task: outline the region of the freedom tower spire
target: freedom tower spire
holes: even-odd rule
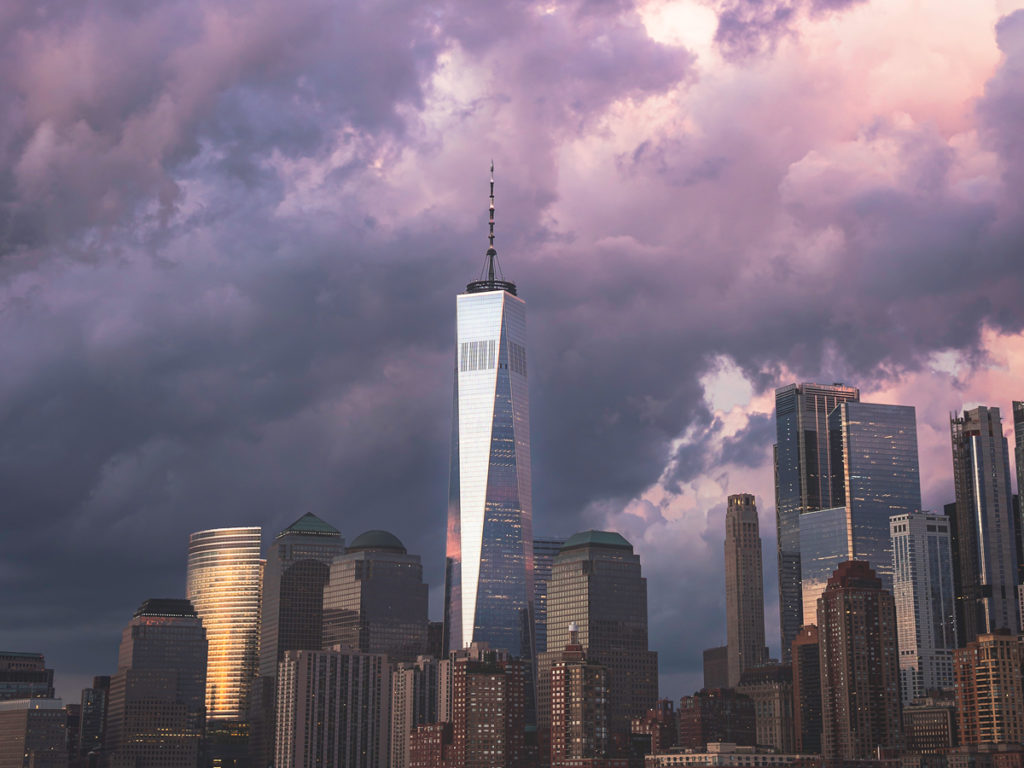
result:
[[[492,161],[489,206],[489,245],[479,279],[469,283],[456,300],[456,349],[446,559],[444,639],[445,652],[466,647],[474,642],[486,642],[494,649],[501,648],[526,659],[533,659],[533,570],[528,377],[526,350],[526,317],[524,301],[518,297],[515,284],[503,278],[494,245],[494,181]]]

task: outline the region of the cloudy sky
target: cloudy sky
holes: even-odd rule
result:
[[[440,613],[456,294],[479,272],[486,243],[487,164],[497,165],[497,243],[505,275],[517,282],[529,311],[535,534],[557,535],[589,527],[617,528],[635,543],[648,575],[653,647],[661,653],[662,695],[677,697],[700,686],[700,649],[724,642],[722,543],[725,496],[742,490],[757,493],[765,548],[768,637],[778,653],[771,451],[773,387],[797,380],[858,384],[866,399],[917,406],[925,505],[935,508],[952,498],[947,414],[969,403],[1008,406],[1024,387],[1024,0],[521,0],[486,3],[410,0],[108,0],[94,3],[7,0],[0,13],[0,647],[45,652],[65,697],[115,665],[119,631],[146,597],[183,595],[186,535],[197,528],[260,523],[268,538],[303,513],[315,512],[351,537],[373,526],[390,528],[424,559],[435,619]]]

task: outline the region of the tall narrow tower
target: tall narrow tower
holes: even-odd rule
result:
[[[754,498],[750,493],[729,495],[726,519],[726,535],[724,548],[726,587],[728,682],[730,687],[738,686],[743,670],[764,664],[766,660],[761,542],[759,534],[758,516]]]
[[[492,649],[507,649],[514,657],[533,658],[533,547],[525,303],[517,295],[515,284],[501,278],[494,246],[494,187],[492,162],[489,214],[489,244],[482,273],[456,300],[456,347],[450,488],[447,528],[444,651],[464,649],[474,642],[487,642]]]

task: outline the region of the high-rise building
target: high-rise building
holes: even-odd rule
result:
[[[647,584],[642,574],[640,559],[629,542],[617,533],[591,530],[575,534],[567,540],[554,560],[548,598],[548,645],[552,648],[569,645],[569,625],[578,626],[579,642],[588,660],[607,668],[609,729],[613,740],[629,737],[631,718],[645,714],[658,700],[657,653],[648,649]],[[538,659],[538,725],[547,725],[550,721],[545,702],[550,699],[544,680],[550,681],[550,669],[561,652],[545,652]]]
[[[564,539],[558,538],[544,538],[538,537],[533,540],[534,574],[535,646],[537,654],[548,650],[546,645],[547,629],[547,606],[548,586],[551,576],[551,570],[554,558],[564,543]]]
[[[769,747],[780,753],[788,754],[794,751],[794,729],[793,706],[794,697],[792,664],[768,664],[745,670],[736,691],[751,699],[754,705],[756,740],[757,745]]]
[[[484,642],[525,659],[533,659],[533,549],[529,409],[525,303],[518,297],[515,284],[496,277],[497,253],[494,247],[494,191],[492,166],[490,209],[490,242],[481,279],[469,283],[456,302],[456,350],[451,465],[446,554],[445,609],[445,651],[467,647],[474,642]]]
[[[575,626],[569,626],[569,642],[564,649],[559,660],[552,665],[550,687],[551,695],[550,768],[559,768],[572,761],[607,757],[610,744],[607,714],[607,675],[604,666],[587,661]]]
[[[804,624],[814,623],[818,596],[841,561],[856,560],[868,562],[881,580],[885,590],[892,590],[892,560],[889,523],[890,516],[920,510],[921,504],[915,409],[908,406],[844,402],[835,407],[829,417],[832,482],[832,507],[799,516]]]
[[[17,700],[29,698],[54,698],[53,678],[54,670],[46,668],[43,654],[27,652],[0,651],[0,700]]]
[[[956,499],[953,518],[954,534],[954,579],[957,596],[957,625],[959,643],[964,644],[1002,627],[1018,633],[1017,572],[1015,537],[1016,528],[1012,515],[1009,462],[1007,442],[1002,432],[999,408],[978,407],[951,417],[951,435]]]
[[[323,593],[323,646],[328,647],[336,644],[370,653],[385,653],[392,662],[412,662],[427,650],[428,606],[428,586],[422,581],[422,564],[419,556],[408,554],[400,539],[385,531],[373,530],[364,533],[354,539],[343,554],[336,557],[330,565],[330,576]]]
[[[323,626],[323,592],[328,579],[331,559],[344,552],[344,540],[338,530],[311,513],[306,513],[276,536],[269,548],[264,574],[262,594],[259,677],[255,682],[251,694],[249,719],[250,733],[250,749],[255,766],[266,766],[273,762],[274,716],[276,702],[274,687],[278,664],[287,650],[320,650],[322,646]]]
[[[678,738],[678,723],[673,701],[669,699],[660,699],[655,706],[642,716],[632,719],[631,734],[649,737],[650,741],[650,748],[649,755],[667,751],[676,745]]]
[[[93,682],[92,687],[83,689],[81,696],[81,711],[79,741],[80,753],[84,756],[92,752],[101,750],[105,742],[105,737],[110,680],[110,676],[95,676]]]
[[[705,689],[681,698],[678,712],[679,732],[678,743],[680,747],[699,751],[704,750],[707,744],[713,742],[727,742],[739,745],[752,746],[756,745],[756,715],[753,701],[749,697],[727,688],[723,689]]]
[[[782,387],[776,390],[776,416],[777,438],[774,451],[781,644],[783,660],[788,660],[792,643],[802,623],[800,516],[803,512],[833,507],[831,455],[828,431],[828,416],[839,403],[859,400],[859,389],[836,384],[831,386],[803,383]]]
[[[1022,689],[1022,660],[1020,643],[1006,629],[992,633],[981,634],[954,653],[954,667],[959,744],[964,748],[985,744],[1024,744],[1024,693]]]
[[[318,650],[322,647],[323,593],[329,574],[331,560],[344,552],[344,540],[338,530],[311,513],[307,513],[278,534],[269,548],[263,581],[259,675],[272,677],[276,676],[277,666],[286,650]]]
[[[893,556],[893,595],[896,609],[902,703],[906,706],[932,689],[950,688],[953,684],[953,652],[956,647],[955,600],[950,542],[950,522],[947,517],[923,512],[893,515],[890,522]]]
[[[262,578],[264,563],[260,556],[261,529],[257,526],[211,529],[190,534],[186,594],[202,622],[209,645],[209,660],[206,672],[206,711],[208,719],[240,721],[247,716],[250,689],[258,669]]]
[[[821,754],[822,714],[821,683],[821,668],[819,646],[819,638],[817,626],[812,624],[803,626],[794,641],[792,648],[793,704],[793,720],[795,748],[798,754]]]
[[[68,764],[68,754],[66,748],[66,714],[61,700],[50,697],[26,698],[0,700],[0,766],[15,768],[66,768]]]
[[[111,677],[107,713],[107,731],[104,751],[112,768],[143,765],[149,768],[195,768],[205,724],[206,673],[208,645],[203,624],[189,601],[178,599],[151,599],[143,603],[123,632],[118,657],[118,671]]]
[[[728,687],[728,646],[720,646],[703,650],[703,687],[707,689]]]
[[[728,672],[729,688],[738,685],[744,670],[764,664],[768,657],[765,642],[764,605],[761,544],[757,510],[753,494],[729,495],[725,524],[726,528],[724,551],[726,594]]]
[[[439,678],[440,660],[429,656],[421,656],[414,663],[398,663],[392,674],[390,745],[390,768],[409,768],[410,754],[410,734],[418,727],[438,722]]]
[[[1024,495],[1024,401],[1012,401],[1012,408],[1014,428],[1015,464],[1018,496]]]
[[[848,561],[840,564],[818,602],[818,619],[821,680],[823,756],[828,760],[864,760],[877,756],[877,748],[896,749],[900,743],[900,700],[895,610],[892,595],[882,588],[882,582],[864,561]]]
[[[348,768],[387,768],[389,755],[390,697],[391,666],[384,654],[366,653],[338,646],[324,651],[292,650],[285,652],[278,671],[275,752],[274,768],[315,768],[319,766],[344,766]]]

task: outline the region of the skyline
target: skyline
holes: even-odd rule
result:
[[[484,234],[479,217],[484,163],[493,153],[503,180],[502,265],[530,300],[535,536],[565,536],[588,527],[617,529],[635,545],[649,582],[652,649],[660,651],[664,694],[675,697],[698,688],[700,649],[725,641],[720,551],[727,494],[755,493],[764,547],[768,642],[778,656],[770,406],[774,386],[803,381],[858,385],[864,401],[916,406],[924,507],[938,512],[953,497],[947,414],[975,404],[999,406],[1005,434],[1023,367],[1024,209],[1009,191],[1024,172],[1014,116],[1024,92],[1011,73],[1024,64],[1024,13],[999,27],[1006,62],[997,56],[995,3],[914,20],[906,3],[800,3],[789,32],[725,9],[708,32],[704,4],[568,5],[520,18],[501,5],[467,21],[443,16],[439,33],[414,12],[364,57],[372,87],[334,77],[338,55],[313,25],[338,10],[308,1],[278,30],[273,6],[256,3],[241,43],[218,24],[221,4],[157,34],[173,2],[133,16],[102,12],[32,17],[27,3],[12,5],[2,48],[16,75],[0,84],[0,98],[25,104],[0,126],[10,172],[0,183],[6,210],[0,252],[0,343],[7,374],[0,381],[0,487],[8,536],[0,557],[0,610],[12,618],[0,646],[45,653],[63,693],[115,668],[116,635],[145,598],[183,596],[188,532],[259,523],[268,539],[307,511],[338,527],[347,540],[372,527],[393,530],[423,561],[433,617],[439,619],[451,393],[451,295],[475,274]],[[553,55],[566,74],[551,79],[531,69],[532,39],[564,42]],[[870,37],[888,26],[917,33],[869,67]],[[98,53],[125,29],[154,44]],[[671,642],[684,612],[707,619],[681,644]],[[793,73],[801,61],[857,105]],[[964,71],[937,91],[929,76],[956,61]],[[840,38],[848,58],[823,56],[820,50]],[[109,94],[87,79],[115,69]],[[684,579],[693,602],[670,605]],[[913,56],[926,54],[933,66],[915,70]],[[885,80],[885,63],[906,75]],[[681,7],[692,25],[671,21]],[[605,29],[608,48],[590,44]]]

